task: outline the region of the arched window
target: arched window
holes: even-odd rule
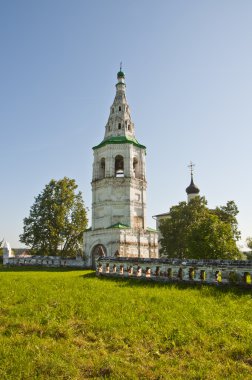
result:
[[[115,176],[118,177],[124,177],[124,160],[122,156],[120,155],[119,155],[115,157]]]
[[[134,157],[133,160],[133,173],[136,178],[139,178],[139,165],[137,157]]]
[[[121,106],[119,106],[119,111],[121,111]]]
[[[114,113],[114,107],[112,107],[112,113]]]
[[[105,176],[105,158],[102,158],[100,162],[100,178],[104,178]]]
[[[131,133],[131,125],[129,123],[128,127],[128,129]]]
[[[118,123],[118,129],[121,129],[121,123]]]

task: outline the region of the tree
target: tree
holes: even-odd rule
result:
[[[239,251],[236,246],[236,242],[238,235],[237,221],[234,214],[238,211],[234,202],[228,202],[227,205],[214,210],[208,209],[205,198],[196,197],[188,203],[182,202],[170,209],[169,217],[160,224],[160,231],[162,235],[161,242],[162,248],[160,252],[169,257],[184,258],[193,258],[197,259],[201,258],[216,259],[232,259],[239,258]]]
[[[35,201],[31,208],[29,217],[24,218],[23,234],[20,235],[20,241],[29,246],[34,254],[47,255],[61,255],[74,256],[80,251],[83,238],[83,234],[87,225],[87,217],[85,208],[81,193],[74,193],[77,188],[75,180],[65,177],[59,181],[52,180],[47,184],[43,190],[35,199]]]
[[[207,211],[206,207],[207,203],[204,197],[196,197],[187,204],[186,202],[181,202],[177,205],[173,206],[170,210],[169,217],[161,222],[160,227],[160,231],[162,235],[161,242],[162,247],[161,249],[161,253],[170,257],[174,257],[182,259],[188,257],[188,237],[193,226]]]
[[[0,240],[0,256],[2,260],[3,250],[2,246],[3,242],[3,238],[1,242]]]
[[[252,237],[248,237],[246,240],[246,241],[248,248],[250,248],[252,251]]]
[[[228,201],[226,205],[224,206],[216,207],[216,209],[212,212],[215,214],[219,217],[220,220],[231,225],[234,237],[237,241],[240,239],[241,235],[240,231],[238,229],[238,222],[236,217],[239,212],[238,208],[234,201]]]
[[[212,215],[209,213],[197,223],[192,228],[190,233],[188,237],[188,258],[199,259],[236,259],[240,258],[240,254],[235,241],[231,224],[226,223],[220,220],[216,215]]]

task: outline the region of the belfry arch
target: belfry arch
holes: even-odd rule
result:
[[[124,177],[124,160],[123,156],[119,155],[118,154],[115,158],[115,177]]]

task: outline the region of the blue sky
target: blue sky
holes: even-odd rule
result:
[[[125,1],[79,0],[1,0],[0,5],[0,40],[1,44],[0,73],[0,110],[1,148],[0,153],[1,187],[0,208],[1,212],[0,235],[10,241],[12,247],[20,247],[19,236],[22,232],[23,218],[27,216],[35,198],[52,178],[59,179],[65,176],[75,179],[83,195],[87,207],[91,208],[92,147],[103,139],[104,129],[115,92],[116,75],[121,60],[126,76],[127,96],[139,142],[147,146],[147,161],[148,199],[147,208],[149,225],[154,226],[152,215],[168,211],[171,206],[186,199],[185,189],[190,181],[188,165],[191,160],[195,163],[195,182],[207,199],[210,207],[224,204],[229,200],[235,200],[240,211],[238,219],[243,239],[252,234],[251,160],[252,120],[252,1],[215,0],[207,1],[129,0]]]

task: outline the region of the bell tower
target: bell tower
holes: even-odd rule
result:
[[[117,74],[116,92],[106,125],[104,139],[93,148],[94,159],[93,163],[92,188],[92,223],[91,230],[85,233],[84,254],[93,261],[94,248],[105,255],[112,256],[116,253],[121,256],[142,257],[158,257],[157,242],[155,248],[150,249],[148,242],[146,250],[146,243],[151,239],[152,243],[158,238],[156,232],[148,230],[146,224],[146,171],[145,167],[146,147],[138,142],[135,136],[135,127],[131,117],[130,109],[126,97],[125,75],[120,66],[120,70]],[[143,245],[141,241],[141,236],[146,240]],[[101,240],[96,242],[99,235]]]
[[[107,228],[115,224],[119,223],[131,228],[146,228],[146,186],[145,163],[146,150],[145,146],[139,144],[135,137],[135,130],[125,92],[125,74],[120,70],[117,75],[116,93],[105,129],[105,135],[103,141],[98,145],[93,148],[94,156],[92,186],[92,230],[100,228]]]

